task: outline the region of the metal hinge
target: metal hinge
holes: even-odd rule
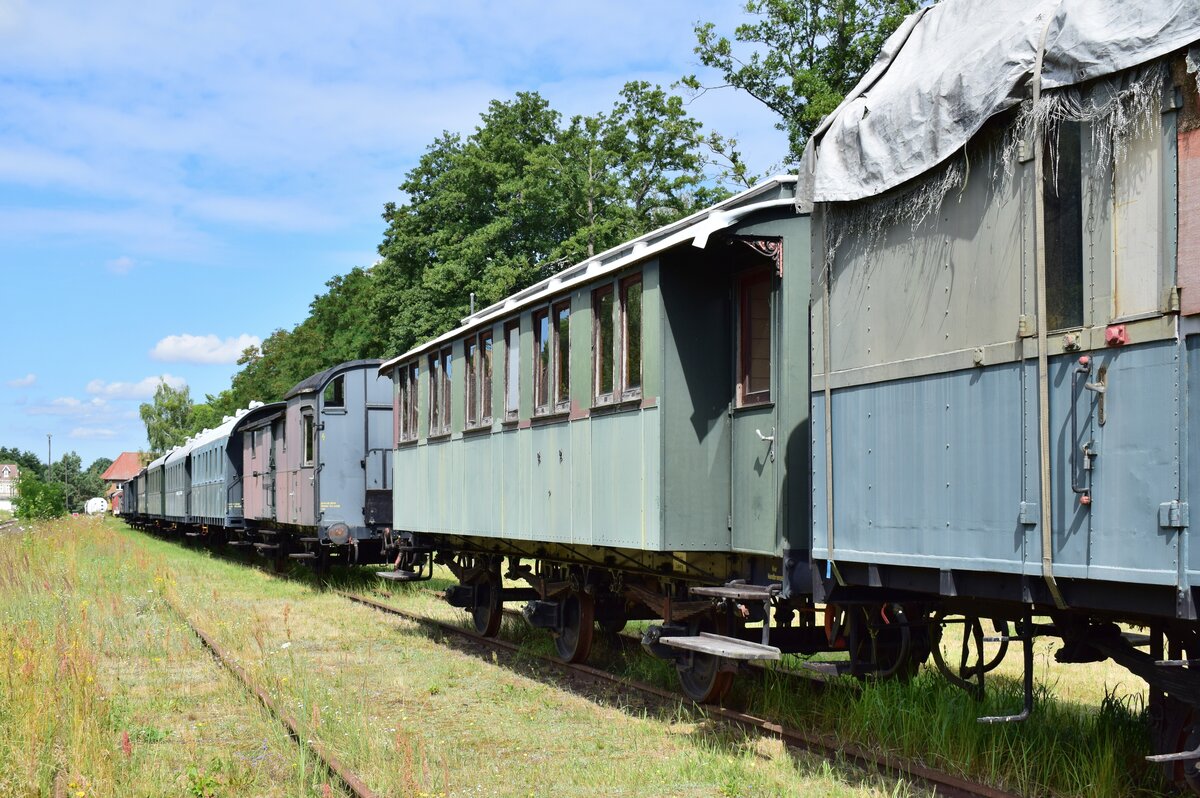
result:
[[[1159,504],[1159,523],[1161,528],[1176,529],[1183,529],[1189,527],[1188,503],[1175,501]]]

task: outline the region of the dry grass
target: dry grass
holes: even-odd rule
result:
[[[76,519],[33,527],[27,534],[7,538],[0,551],[0,680],[0,795],[87,798],[113,796],[323,795],[324,775],[298,759],[296,746],[258,709],[166,609],[160,597],[168,582],[160,562],[98,521]]]

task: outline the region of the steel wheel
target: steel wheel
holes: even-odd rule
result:
[[[555,638],[555,647],[559,658],[566,662],[573,663],[585,661],[590,651],[594,630],[594,599],[590,594],[580,591],[571,591],[561,603],[560,610],[562,626]]]
[[[681,685],[686,695],[698,703],[717,703],[726,695],[732,685],[734,675],[732,671],[724,670],[721,658],[712,655],[692,652],[687,665],[677,666]]]
[[[499,574],[491,572],[485,572],[474,580],[475,598],[474,605],[471,611],[473,626],[477,633],[485,637],[493,637],[497,635],[500,628],[502,616],[502,604],[500,600],[500,593],[501,587]]]

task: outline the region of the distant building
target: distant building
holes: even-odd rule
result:
[[[17,484],[19,480],[19,467],[14,464],[0,464],[0,510],[13,511],[13,500],[17,495]]]
[[[141,453],[135,452],[122,452],[102,475],[105,485],[105,497],[116,512],[113,500],[113,496],[120,488],[121,483],[133,478],[141,471],[145,464]]]

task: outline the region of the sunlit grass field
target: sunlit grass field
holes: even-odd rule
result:
[[[781,744],[729,728],[685,704],[646,706],[631,694],[556,681],[529,657],[502,657],[455,642],[423,625],[381,615],[300,580],[282,580],[266,572],[126,529],[117,521],[77,518],[0,537],[0,796],[340,796],[307,750],[294,744],[201,646],[176,615],[172,604],[209,633],[303,726],[303,737],[319,740],[383,796],[700,796],[721,795],[906,796],[922,791],[784,749]],[[421,589],[395,599],[445,608]],[[543,646],[543,637],[514,631]]]

